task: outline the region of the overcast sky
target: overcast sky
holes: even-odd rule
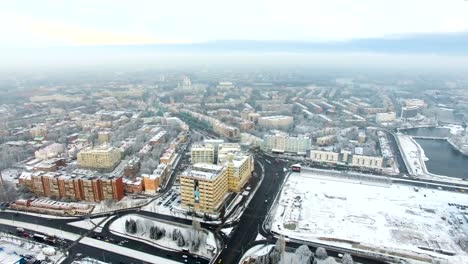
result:
[[[14,0],[16,1],[0,1],[0,33],[2,37],[0,47],[42,47],[121,44],[192,43],[217,40],[268,40],[313,41],[346,40],[358,38],[388,37],[402,34],[460,32],[468,31],[468,1],[464,0],[289,0],[280,1],[272,0],[228,0],[130,0],[126,1],[114,0]]]

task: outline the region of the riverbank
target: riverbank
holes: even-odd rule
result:
[[[400,149],[403,159],[408,169],[408,173],[412,176],[418,178],[432,180],[437,180],[454,183],[463,184],[467,183],[463,179],[463,173],[458,176],[436,174],[428,170],[426,162],[432,161],[426,156],[426,152],[424,149],[412,136],[398,133],[396,135],[397,144]],[[447,165],[445,162],[445,168]]]

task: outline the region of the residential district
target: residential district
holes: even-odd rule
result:
[[[213,76],[204,72],[178,73],[153,73],[144,78],[120,78],[108,81],[56,81],[38,85],[14,83],[15,95],[2,90],[0,110],[0,186],[0,263],[331,263],[465,263],[468,258],[468,182],[468,137],[467,132],[468,96],[466,80],[452,80],[422,89],[419,79],[334,78],[314,80],[272,74],[233,72]],[[441,151],[451,156],[440,156]]]

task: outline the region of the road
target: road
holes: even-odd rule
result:
[[[278,191],[285,174],[283,170],[284,162],[276,164],[272,158],[266,157],[256,157],[258,161],[263,163],[265,168],[264,177],[263,181],[253,198],[245,210],[237,226],[233,231],[231,236],[226,242],[225,247],[217,258],[214,263],[216,263],[220,260],[224,263],[237,263],[240,259],[249,244],[254,241],[261,226],[267,214],[269,208],[275,196]],[[264,162],[265,159],[269,160],[271,164]]]
[[[145,243],[135,240],[118,236],[111,233],[108,228],[110,223],[108,222],[102,230],[102,232],[90,232],[88,235],[89,230],[88,230],[67,224],[80,219],[58,219],[44,218],[36,216],[24,214],[17,214],[13,212],[1,212],[0,218],[31,223],[40,226],[45,226],[80,235],[85,235],[89,237],[96,236],[106,237],[110,240],[117,241],[113,243],[118,243],[118,241],[127,240],[130,242],[124,245],[125,247],[160,257],[182,262],[186,260],[190,263],[194,263],[198,262],[203,263],[208,263],[209,261],[205,259],[195,257],[189,254],[161,249]],[[95,249],[95,255],[93,250],[89,250],[90,247],[81,243],[78,243],[69,248],[69,251],[74,254],[78,253],[95,258],[99,260],[105,260],[109,261],[111,259],[119,260],[121,255],[108,251],[103,254],[101,249]],[[135,213],[140,213],[143,215],[148,215],[154,217],[153,213],[134,210],[120,214]],[[143,263],[139,259],[136,263]],[[183,254],[188,257],[184,259]],[[2,226],[5,230],[6,226]],[[116,264],[120,262],[112,262]],[[123,263],[128,263],[124,261]]]

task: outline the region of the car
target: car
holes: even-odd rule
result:
[[[182,257],[186,259],[187,258],[189,257],[186,255],[182,255]]]

